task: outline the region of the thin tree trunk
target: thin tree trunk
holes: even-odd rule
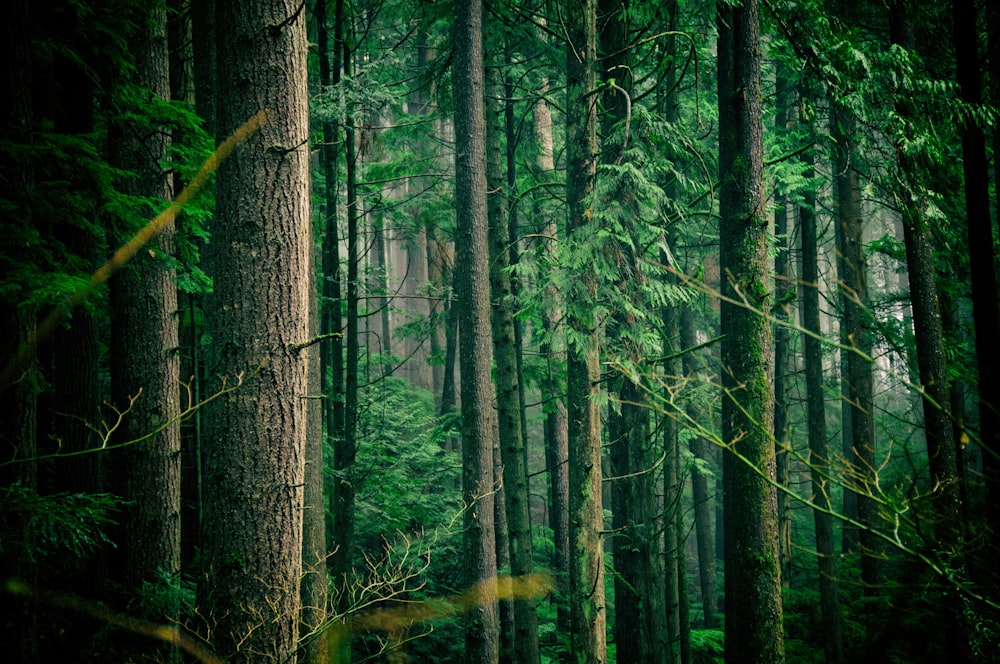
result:
[[[591,310],[598,293],[598,276],[590,269],[572,276],[578,284],[567,295],[567,327],[574,339],[567,350],[567,377],[570,555],[571,659],[579,664],[604,662],[606,658],[606,619],[604,589],[602,479],[601,455],[599,325]],[[568,43],[566,120],[568,237],[566,241],[570,251],[596,241],[589,234],[590,209],[597,159],[595,86],[596,82],[596,0],[567,0],[566,10]]]
[[[684,541],[683,524],[683,485],[681,481],[681,459],[678,435],[679,427],[676,417],[667,416],[662,423],[663,483],[663,572],[664,604],[663,610],[665,627],[664,636],[653,646],[662,649],[662,655],[649,661],[658,660],[667,664],[682,664],[682,653],[685,636],[682,626],[682,604],[686,602],[686,594],[682,587],[685,581],[682,571],[685,565],[683,546]],[[663,352],[668,358],[680,351],[680,325],[681,307],[666,307],[661,316],[663,323]],[[664,372],[667,377],[680,376],[681,359],[675,358],[667,361]]]
[[[540,385],[541,395],[545,410],[544,438],[545,460],[549,475],[549,523],[553,533],[554,554],[552,564],[556,579],[555,598],[557,617],[557,635],[567,637],[570,633],[570,611],[567,602],[569,594],[569,529],[568,506],[569,495],[567,462],[568,454],[568,431],[567,412],[564,398],[565,386],[559,381],[560,369],[566,358],[562,326],[563,312],[562,296],[551,275],[543,280],[544,286],[542,351],[546,360],[546,370]],[[555,168],[554,163],[551,111],[545,97],[549,89],[548,79],[543,79],[540,85],[539,97],[533,108],[533,123],[537,148],[536,163],[540,178],[546,182],[551,181]],[[560,233],[553,214],[536,200],[534,208],[535,217],[540,219],[542,262],[551,268],[556,262],[555,252]],[[568,657],[568,642],[564,651],[564,658]]]
[[[694,436],[690,442],[690,449],[695,461],[691,474],[692,496],[694,513],[696,544],[698,555],[700,587],[704,625],[707,630],[713,628],[717,625],[716,616],[717,607],[716,588],[715,541],[712,535],[711,521],[712,503],[708,485],[708,472],[701,467],[710,463],[706,441],[701,436]],[[680,323],[680,345],[682,349],[692,348],[697,344],[694,307],[687,306],[682,309]],[[684,380],[696,384],[699,376],[705,370],[694,353],[688,352],[683,355],[683,372]],[[703,414],[698,412],[689,412],[689,416],[696,421],[701,421]]]
[[[343,323],[342,317],[340,243],[337,189],[338,136],[336,124],[326,119],[322,124],[323,145],[320,151],[320,164],[324,180],[322,270],[323,274],[321,315],[321,334],[326,338],[321,344],[321,373],[323,380],[325,429],[327,442],[331,449],[340,444],[343,436],[344,406]],[[320,83],[326,93],[331,93],[341,79],[340,35],[335,33],[334,47],[331,52],[326,0],[318,0],[317,5],[317,48],[319,61]],[[343,0],[337,0],[334,19],[335,31],[342,30],[343,14]],[[328,493],[331,514],[336,511],[333,487],[333,479]]]
[[[309,349],[307,420],[308,426],[305,451],[302,567],[303,571],[300,587],[301,619],[299,661],[308,664],[325,664],[328,660],[328,641],[321,633],[327,619],[327,560],[324,443],[324,431],[326,404],[323,399],[325,388],[325,367],[328,359],[324,341]],[[323,317],[324,282],[317,284],[313,280],[309,298],[311,337],[321,334],[326,327]],[[317,30],[323,30],[326,40],[321,56],[327,58],[326,9],[324,0],[320,0],[316,5],[313,17],[317,24]],[[311,279],[315,279],[317,263],[325,260],[321,243],[319,261],[314,253],[308,272]],[[320,146],[322,164],[324,146]],[[319,227],[325,231],[325,225]]]
[[[830,133],[834,143],[834,173],[837,193],[836,208],[837,214],[836,231],[838,252],[837,269],[839,289],[843,310],[840,326],[840,343],[849,350],[841,350],[841,366],[847,369],[842,375],[842,391],[844,395],[847,415],[842,425],[850,428],[843,451],[845,459],[864,482],[874,482],[875,448],[873,413],[872,341],[867,280],[867,263],[863,246],[860,189],[855,168],[857,158],[854,120],[847,108],[833,100]],[[865,527],[859,532],[845,525],[842,546],[844,554],[860,550],[862,574],[867,593],[874,594],[880,582],[880,553],[883,545],[873,533],[878,518],[875,504],[863,496],[864,490],[854,491],[850,483],[844,489],[844,515],[850,518],[856,516]]]
[[[505,128],[501,123],[499,58],[492,58],[486,73],[486,171],[488,198],[490,264],[491,322],[494,355],[496,363],[495,375],[504,500],[506,508],[511,574],[517,577],[533,573],[532,540],[529,507],[529,490],[522,424],[521,380],[517,355],[518,345],[514,316],[516,303],[508,269],[510,262],[507,198],[503,177],[501,135]],[[514,599],[512,604],[515,630],[513,660],[521,664],[538,664],[540,660],[537,617],[533,598]]]
[[[805,165],[803,176],[806,180],[799,212],[802,251],[801,256],[801,309],[807,397],[807,430],[812,488],[812,499],[819,509],[813,509],[819,576],[824,650],[827,664],[841,664],[844,660],[838,591],[837,560],[834,543],[833,518],[831,514],[830,456],[827,447],[826,414],[823,380],[822,335],[819,304],[820,296],[818,253],[818,239],[815,209],[815,193],[810,183],[814,176],[813,155],[809,151],[801,157]]]
[[[786,393],[790,348],[788,328],[783,324],[789,320],[794,290],[791,285],[790,252],[788,237],[788,197],[777,188],[774,192],[774,210],[776,251],[775,260],[775,300],[778,304],[774,315],[778,322],[774,327],[774,426],[776,453],[776,478],[781,486],[788,487],[790,479],[790,439],[788,433],[788,404]],[[782,586],[788,588],[790,583],[792,541],[791,536],[791,521],[792,513],[789,496],[783,490],[777,494],[779,547]],[[775,130],[780,133],[788,130],[789,91],[791,84],[783,68],[779,68],[776,81],[777,97],[775,112]]]
[[[359,387],[359,270],[360,266],[359,243],[360,204],[357,195],[357,162],[359,158],[353,124],[350,120],[345,126],[344,138],[346,167],[347,233],[346,318],[344,332],[346,351],[344,362],[344,391],[343,430],[341,436],[333,440],[333,455],[334,477],[331,489],[333,512],[332,545],[336,547],[330,557],[330,572],[340,591],[336,598],[335,609],[341,614],[350,610],[353,593],[349,591],[353,582],[355,525],[355,463],[357,451],[357,435]],[[352,75],[352,48],[349,35],[344,35],[350,26],[343,13],[345,9],[338,0],[335,30],[335,49],[340,55],[343,73],[349,79]],[[349,647],[336,656],[342,660],[350,657]]]
[[[921,174],[913,160],[900,145],[897,150],[898,165],[909,190],[899,194],[907,203],[901,205],[909,284],[923,407],[924,423],[934,497],[937,514],[933,532],[924,534],[932,538],[941,537],[943,542],[950,542],[960,531],[960,504],[955,449],[948,406],[950,399],[943,344],[943,335],[930,232],[921,197],[911,195],[920,191]],[[891,8],[891,34],[893,43],[909,48],[913,38],[904,0],[896,0]],[[900,98],[896,99],[897,112],[904,117],[915,112]]]
[[[1000,343],[1000,315],[997,304],[997,282],[988,186],[988,171],[983,129],[968,119],[961,127],[970,270],[972,277],[972,297],[978,377],[979,433],[983,450],[984,475],[986,487],[987,530],[991,533],[994,547],[1000,544],[1000,423]],[[982,95],[976,7],[972,0],[953,0],[954,20],[954,37],[959,81],[963,100],[976,106],[982,102]],[[995,61],[991,80],[1000,68]]]

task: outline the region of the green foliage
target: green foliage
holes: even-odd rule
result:
[[[41,495],[19,484],[0,489],[0,552],[4,557],[21,556],[31,562],[36,563],[58,556],[79,560],[88,558],[104,546],[112,544],[105,531],[115,523],[114,516],[122,508],[122,499],[109,494],[65,494]]]
[[[437,527],[446,515],[455,513],[459,507],[459,493],[446,489],[458,486],[461,464],[457,454],[443,450],[443,441],[457,434],[453,417],[439,422],[434,412],[433,399],[429,393],[417,389],[401,379],[387,378],[375,384],[365,393],[361,411],[357,467],[355,471],[357,494],[356,502],[358,530],[372,546],[378,546],[382,537],[392,538],[396,531],[416,532]]]
[[[724,631],[720,629],[692,629],[690,633],[690,640],[692,659],[693,664],[721,664],[724,660],[724,646],[725,640]]]

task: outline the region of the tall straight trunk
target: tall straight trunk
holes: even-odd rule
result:
[[[215,0],[191,0],[191,12],[194,90],[196,112],[203,121],[205,130],[211,135],[215,135],[216,105],[215,101],[216,89],[217,50],[216,43]]]
[[[983,129],[968,119],[961,127],[966,207],[966,223],[972,285],[972,296],[978,378],[979,433],[984,452],[983,457],[986,488],[987,524],[994,546],[1000,544],[1000,450],[1000,346],[1000,315],[997,304],[997,283],[989,195],[988,169]],[[953,0],[954,34],[958,75],[963,101],[977,105],[982,102],[981,78],[976,7],[972,0]],[[993,78],[1000,69],[994,60]]]
[[[193,87],[195,112],[203,121],[203,127],[209,136],[215,136],[216,52],[215,17],[215,0],[191,0],[190,8],[193,66]],[[188,510],[189,524],[185,525],[182,540],[184,561],[193,559],[199,549],[203,515],[203,413],[200,409],[192,415],[188,436],[182,438],[183,459],[182,464],[182,499]],[[190,348],[190,372],[184,370],[182,377],[189,378],[194,402],[200,402],[204,378],[204,356],[200,341],[203,335],[202,294],[188,293],[186,306],[188,322],[185,341]]]
[[[901,192],[903,230],[921,391],[925,430],[936,514],[933,530],[925,535],[950,543],[960,532],[960,495],[958,486],[957,463],[949,408],[950,399],[943,343],[942,326],[933,255],[932,240],[920,192],[922,175],[913,159],[900,145],[897,149],[897,163],[908,191]],[[893,43],[911,49],[913,38],[906,2],[898,0],[891,7],[891,36]],[[902,98],[896,97],[897,112],[904,117],[917,113]]]
[[[719,68],[720,188],[722,293],[730,300],[721,302],[722,358],[722,434],[725,445],[723,471],[725,514],[726,625],[725,650],[727,664],[783,662],[784,656],[777,521],[773,435],[772,348],[771,328],[763,313],[769,311],[771,300],[767,285],[769,278],[767,251],[768,226],[762,187],[763,162],[760,71],[761,53],[758,1],[746,0],[739,8],[720,2],[717,6]]]
[[[325,119],[322,123],[322,147],[320,151],[320,165],[324,180],[322,264],[321,334],[325,337],[321,344],[321,375],[323,383],[326,444],[329,451],[343,445],[345,414],[342,300],[339,220],[338,207],[338,132],[336,123]],[[341,80],[342,36],[344,13],[343,0],[336,0],[334,16],[334,43],[331,51],[326,0],[320,0],[316,6],[317,34],[317,50],[319,61],[320,84],[327,93],[332,93]],[[339,494],[334,489],[340,478],[335,477],[328,480],[329,513],[337,515]],[[335,588],[346,581],[337,577],[335,570],[329,569]],[[335,529],[331,527],[329,546],[337,547]],[[328,526],[334,526],[335,515]]]
[[[496,564],[498,570],[510,569],[511,559],[511,549],[508,537],[508,525],[506,503],[507,490],[503,483],[503,464],[499,432],[497,438],[494,442],[493,454],[494,483],[497,488],[494,494],[494,539],[496,547]],[[514,657],[514,644],[515,624],[513,604],[507,595],[507,587],[500,585],[498,576],[498,589],[499,649],[498,660],[500,664],[512,664],[516,661]]]
[[[180,570],[180,426],[178,419],[180,407],[176,274],[171,264],[174,228],[172,222],[158,235],[148,250],[140,252],[111,281],[115,339],[111,375],[115,402],[126,405],[130,396],[137,398],[121,430],[121,440],[135,440],[161,429],[152,437],[129,447],[125,454],[124,480],[125,496],[129,503],[126,525],[124,580],[130,589],[139,590],[144,582],[158,582],[161,574],[175,583]],[[171,176],[161,166],[168,158],[170,142],[167,131],[143,131],[139,125],[128,121],[114,124],[109,131],[110,162],[133,173],[123,188],[128,194],[155,199],[165,204],[173,198]],[[136,65],[133,81],[149,91],[149,101],[170,99],[166,5],[157,1],[142,17],[141,26],[130,46]],[[130,238],[148,215],[147,207],[138,205],[132,218],[120,221],[118,245]],[[168,611],[165,620],[176,617]]]
[[[942,322],[936,281],[932,241],[923,193],[925,175],[915,159],[898,143],[896,153],[902,188],[897,195],[901,209],[919,380],[930,474],[932,514],[922,535],[928,549],[943,553],[951,552],[945,563],[960,576],[965,574],[962,510],[956,450],[949,408],[950,396],[943,342]],[[954,661],[969,661],[967,649],[970,637],[962,615],[963,608],[955,597],[945,602],[943,628]],[[909,49],[914,47],[910,10],[905,0],[897,0],[890,6],[890,36],[893,44]],[[904,95],[895,98],[895,111],[902,119],[910,118],[920,111],[907,102]]]
[[[206,312],[205,328],[214,343],[209,375],[243,378],[242,386],[206,405],[206,472],[203,571],[198,590],[200,615],[210,622],[215,650],[230,662],[294,662],[299,630],[299,583],[302,571],[302,514],[309,358],[310,313],[312,236],[309,209],[308,103],[304,12],[297,3],[245,2],[217,6],[219,86],[217,128],[225,136],[262,110],[268,114],[265,125],[220,166],[217,176],[217,214],[207,263],[214,280],[214,292]]]
[[[790,348],[790,332],[786,325],[790,317],[791,299],[794,293],[791,280],[788,232],[788,197],[777,188],[774,192],[774,213],[776,252],[774,261],[775,285],[775,301],[779,304],[774,315],[778,322],[774,327],[774,428],[776,452],[776,478],[781,486],[789,487],[790,475],[790,443],[788,421],[789,409],[786,394]],[[791,528],[792,511],[788,494],[779,490],[777,497],[780,566],[783,587],[789,587],[792,549]],[[780,134],[788,129],[788,110],[790,106],[790,83],[785,68],[779,68],[776,81],[777,99],[775,110],[775,129]]]
[[[456,279],[460,324],[459,332],[461,380],[462,438],[464,521],[465,582],[476,602],[467,611],[465,635],[465,659],[471,664],[489,664],[498,660],[497,569],[493,515],[494,474],[492,452],[497,436],[497,422],[493,408],[494,392],[491,380],[492,359],[488,264],[485,128],[481,0],[458,0],[455,5],[454,60],[456,211]]]
[[[495,531],[498,569],[512,569],[512,551],[516,544],[510,533],[509,507],[512,500],[508,478],[517,483],[513,470],[504,464],[513,460],[511,451],[520,446],[520,405],[516,359],[513,346],[515,342],[512,324],[511,299],[509,274],[504,278],[508,262],[506,247],[506,207],[502,164],[498,74],[496,56],[490,56],[484,72],[485,95],[484,100],[485,124],[487,208],[490,296],[490,316],[493,354],[495,359],[494,377],[498,426],[498,435],[494,449],[494,473],[498,489],[494,497]],[[512,664],[518,661],[516,638],[516,620],[514,604],[502,587],[499,601],[500,641],[499,660],[501,664]],[[483,19],[483,41],[488,44],[489,22]],[[513,487],[515,491],[523,491],[523,485]],[[526,505],[527,491],[522,497]]]
[[[577,284],[566,295],[567,308],[566,325],[575,340],[567,348],[567,384],[570,556],[571,660],[581,664],[606,661],[606,620],[604,587],[602,478],[601,453],[599,327],[591,308],[597,298],[598,278],[593,270],[585,269],[572,277]],[[567,50],[566,155],[567,243],[571,252],[576,247],[584,248],[596,240],[589,235],[591,195],[594,186],[597,154],[595,85],[596,81],[596,0],[567,0],[566,8],[568,44]]]
[[[864,250],[861,202],[861,190],[855,165],[858,161],[855,121],[850,111],[836,100],[831,101],[830,134],[834,144],[834,174],[836,185],[836,241],[838,249],[837,274],[843,313],[840,324],[840,342],[847,350],[841,350],[842,384],[846,417],[842,426],[850,427],[849,434],[842,437],[844,441],[843,452],[845,460],[853,465],[854,472],[865,482],[875,482],[875,444],[873,410],[872,340],[867,261]],[[861,555],[862,580],[867,593],[874,594],[880,582],[880,561],[881,541],[873,534],[878,518],[876,505],[849,486],[845,486],[843,513],[850,518],[856,516],[865,527],[858,532],[845,525],[842,546],[843,553],[859,551]],[[833,14],[845,19],[850,8],[845,0],[834,0],[831,4]]]
[[[335,548],[330,557],[331,575],[341,591],[347,590],[353,582],[353,572],[355,525],[355,463],[357,451],[357,436],[360,344],[359,339],[359,228],[361,210],[357,195],[357,169],[359,156],[356,146],[356,134],[352,123],[348,120],[344,133],[346,176],[347,267],[345,297],[346,317],[344,331],[345,356],[344,361],[344,392],[343,429],[340,436],[333,440],[333,456],[334,478],[331,488],[332,518],[332,544]],[[343,8],[338,0],[335,30],[335,48],[340,55],[343,73],[348,78],[352,76],[352,48],[350,36],[345,34],[349,27]],[[342,614],[350,608],[352,592],[339,592],[335,609]],[[342,659],[351,657],[348,648],[337,656]]]
[[[803,174],[807,187],[802,193],[802,204],[798,207],[801,236],[801,316],[802,320],[807,402],[807,430],[813,501],[817,506],[813,511],[818,564],[825,660],[829,664],[841,664],[844,659],[838,592],[837,565],[831,509],[830,458],[827,443],[826,408],[823,381],[822,333],[820,315],[820,291],[818,253],[818,236],[815,209],[815,192],[809,184],[814,176],[813,156],[810,151],[801,156],[805,167]]]
[[[564,397],[565,387],[560,384],[561,368],[566,358],[562,324],[563,314],[562,295],[551,277],[544,279],[545,294],[542,313],[543,325],[542,349],[546,362],[546,368],[539,386],[545,411],[544,436],[545,461],[549,476],[549,523],[553,534],[554,554],[551,564],[555,577],[555,593],[557,634],[566,637],[570,635],[570,611],[567,602],[569,590],[569,529],[568,506],[569,495],[567,462],[568,454],[568,431],[567,412]],[[536,164],[540,179],[545,182],[551,181],[555,171],[551,111],[545,97],[549,91],[549,81],[544,77],[539,85],[538,98],[531,111],[537,152]],[[534,216],[538,218],[541,231],[541,261],[551,269],[556,263],[556,247],[560,234],[559,227],[551,211],[535,199]],[[544,32],[539,29],[536,35],[544,39]]]
[[[305,453],[302,567],[303,571],[300,587],[301,619],[299,661],[311,664],[325,664],[328,660],[328,641],[320,634],[327,618],[327,561],[325,475],[324,455],[325,445],[324,428],[327,403],[321,398],[325,391],[325,368],[329,359],[322,340],[319,346],[311,350],[309,355],[307,416],[308,428]],[[312,289],[310,296],[310,336],[314,337],[326,330],[323,318],[325,279]],[[322,29],[327,40],[320,58],[328,56],[328,41],[325,2],[318,2],[313,15],[317,30]],[[321,243],[309,269],[310,275],[317,275],[316,263],[324,260],[323,247]],[[321,223],[318,230],[325,231],[325,225]],[[320,146],[321,164],[324,146]]]
[[[506,509],[511,574],[517,577],[533,573],[532,540],[529,507],[529,490],[522,424],[521,379],[517,354],[518,346],[514,317],[516,303],[508,268],[510,264],[507,193],[503,177],[501,135],[504,129],[499,96],[501,92],[499,58],[492,58],[486,73],[486,174],[488,197],[490,288],[492,305],[491,323],[495,368],[496,397],[502,467],[503,491]],[[537,664],[540,660],[537,617],[533,598],[513,599],[514,626],[513,661],[525,664]]]
[[[681,481],[681,458],[678,434],[680,428],[676,417],[667,416],[662,423],[663,489],[662,529],[663,533],[663,571],[664,605],[662,611],[665,629],[658,645],[663,653],[656,659],[667,664],[682,664],[682,645],[686,638],[682,624],[682,606],[687,600],[683,587],[686,581],[683,571],[686,564],[684,553],[683,512],[683,485]],[[667,307],[661,314],[663,326],[663,354],[669,358],[680,351],[680,307]],[[681,360],[675,357],[666,361],[664,372],[667,377],[681,376]]]
[[[715,543],[711,526],[712,502],[708,484],[709,473],[701,466],[710,462],[706,441],[700,436],[691,437],[690,449],[695,462],[691,475],[693,510],[704,627],[709,629],[717,625],[716,569]],[[682,349],[693,348],[697,342],[694,311],[692,307],[683,307],[680,320],[680,345]],[[693,352],[686,352],[683,357],[683,379],[694,384],[705,370]],[[699,412],[689,412],[689,416],[696,421],[701,421],[703,414]]]
[[[661,552],[652,467],[662,448],[649,434],[649,414],[648,392],[625,375],[618,380],[618,409],[609,413],[609,427],[617,431],[609,438],[613,479],[611,486],[614,537],[612,541],[615,569],[615,618],[614,631],[618,657],[625,661],[646,662],[665,661],[672,635],[667,629]],[[610,0],[600,0],[598,9],[602,78],[617,87],[603,97],[605,144],[602,149],[602,162],[621,165],[627,158],[618,130],[627,119],[627,95],[631,94],[632,82],[628,50],[629,30],[627,14],[631,5]],[[635,327],[624,313],[615,313],[611,327],[615,338],[611,342],[632,366],[643,366],[642,348],[632,335]],[[638,209],[623,191],[611,194],[623,212],[623,225],[640,223]],[[616,251],[628,266],[641,264],[635,248],[620,241]],[[621,294],[637,309],[647,307],[640,289]],[[635,279],[642,276],[623,269],[615,280]]]

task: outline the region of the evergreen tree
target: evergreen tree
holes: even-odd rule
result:
[[[460,0],[455,7],[454,37],[455,41],[454,77],[456,156],[456,289],[458,298],[461,377],[462,437],[464,521],[465,583],[473,594],[473,605],[469,607],[466,625],[466,660],[471,664],[487,664],[498,661],[497,570],[494,524],[494,480],[493,451],[497,435],[497,421],[493,410],[494,390],[491,380],[492,360],[488,263],[484,89],[481,0]]]
[[[724,454],[726,645],[726,662],[783,662],[784,657],[776,503],[771,372],[772,334],[763,312],[769,311],[767,248],[768,223],[764,207],[762,173],[763,165],[759,14],[756,0],[747,0],[739,8],[720,3],[717,11],[719,66],[719,136],[721,269],[723,273],[722,329],[722,439],[726,447]]]
[[[218,652],[232,661],[294,661],[298,638],[299,588],[302,566],[302,517],[309,355],[312,238],[308,204],[308,136],[305,23],[301,4],[261,2],[219,5],[217,14],[218,54],[217,129],[225,136],[259,113],[267,113],[262,130],[249,138],[218,170],[217,211],[208,261],[215,288],[206,310],[205,330],[212,338],[213,354],[207,375],[244,381],[240,387],[206,406],[205,511],[203,525],[203,569],[198,588],[200,610]]]

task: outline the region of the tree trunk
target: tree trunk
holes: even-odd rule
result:
[[[668,414],[662,422],[663,483],[663,573],[664,605],[662,611],[664,627],[663,635],[655,646],[662,652],[657,659],[666,664],[682,664],[682,647],[686,638],[682,624],[682,605],[688,601],[683,587],[686,581],[683,572],[685,567],[683,522],[684,494],[681,472],[682,462],[678,436],[680,427],[676,417]],[[681,306],[672,306],[664,309],[661,315],[663,326],[663,354],[668,357],[675,356],[680,350],[680,328]],[[664,373],[670,381],[681,375],[681,360],[675,357],[666,362]]]
[[[790,479],[791,442],[789,436],[788,415],[789,409],[786,394],[790,348],[790,332],[784,323],[789,322],[795,292],[791,280],[788,233],[788,198],[778,187],[774,192],[774,207],[776,253],[774,261],[775,283],[775,300],[778,304],[774,314],[778,322],[774,327],[774,427],[776,454],[776,478],[781,486],[788,487]],[[792,514],[790,498],[783,490],[777,493],[779,548],[782,586],[788,588],[790,581],[792,543],[791,534],[791,522]],[[788,111],[791,105],[789,90],[792,84],[788,79],[786,70],[782,67],[778,70],[776,83],[777,97],[775,109],[775,129],[779,134],[787,131],[789,126]]]
[[[695,461],[691,474],[692,495],[704,628],[710,629],[715,627],[717,606],[715,541],[712,535],[711,521],[712,503],[708,485],[708,472],[701,467],[710,463],[706,440],[699,435],[690,440],[690,449]],[[695,314],[692,307],[688,306],[682,309],[680,323],[680,345],[683,350],[696,346]],[[683,380],[696,384],[704,369],[694,352],[686,352],[683,357]],[[698,412],[689,412],[689,416],[698,423],[705,416]]]
[[[120,441],[130,441],[156,434],[126,449],[123,470],[125,497],[129,502],[125,532],[124,579],[129,589],[139,591],[145,582],[179,582],[180,562],[180,397],[176,282],[172,264],[174,226],[171,222],[157,237],[154,243],[124,266],[110,283],[115,320],[112,376],[114,399],[120,408],[132,397],[138,396],[122,427]],[[138,123],[124,121],[109,128],[109,159],[113,165],[133,173],[123,188],[126,194],[168,202],[173,196],[171,177],[162,167],[168,156],[170,143],[167,131],[144,131]],[[166,5],[159,1],[140,17],[141,29],[129,45],[137,66],[132,81],[149,92],[147,102],[170,99]],[[123,244],[144,224],[150,213],[147,205],[136,205],[130,218],[121,220],[116,244]],[[172,606],[161,619],[174,620],[179,606]]]
[[[556,260],[556,248],[560,233],[553,214],[536,199],[533,210],[541,229],[541,261],[550,272],[542,281],[545,285],[542,317],[543,323],[542,351],[545,356],[546,369],[539,387],[545,411],[544,436],[545,461],[549,476],[549,523],[553,534],[554,554],[552,564],[556,585],[554,596],[557,616],[557,636],[568,637],[570,633],[569,586],[569,530],[568,507],[569,494],[567,461],[568,455],[568,427],[564,385],[560,385],[560,367],[566,362],[565,341],[562,327],[563,311],[562,295],[555,283],[552,273]],[[549,90],[549,81],[544,77],[539,86],[538,99],[532,108],[534,133],[537,151],[536,164],[540,179],[545,182],[551,182],[555,170],[551,112],[545,98]],[[564,646],[564,655],[568,656],[568,641]],[[543,38],[544,32],[539,29],[536,36]]]
[[[838,252],[837,269],[840,298],[843,309],[840,325],[840,342],[847,350],[841,350],[841,366],[847,370],[841,378],[847,416],[842,426],[850,428],[843,449],[845,459],[864,482],[874,482],[875,450],[873,411],[872,342],[866,259],[862,233],[861,193],[855,164],[857,159],[854,118],[844,106],[833,99],[830,132],[834,145],[834,171],[836,182],[836,232]],[[850,518],[856,517],[865,527],[859,532],[845,524],[842,547],[843,553],[861,552],[862,577],[867,593],[873,594],[880,583],[879,556],[883,544],[873,533],[878,518],[876,505],[849,484],[844,487],[844,515]]]
[[[943,344],[943,335],[930,232],[924,211],[921,181],[922,176],[912,158],[900,145],[897,149],[897,162],[907,191],[900,192],[903,227],[917,357],[923,407],[924,423],[935,506],[937,513],[932,532],[924,535],[950,543],[960,532],[960,495],[958,485],[957,464],[949,410],[950,399]],[[909,48],[913,40],[907,9],[902,0],[896,0],[891,8],[891,36],[893,43]],[[897,112],[903,117],[916,113],[898,96],[896,102]]]
[[[206,472],[203,573],[199,588],[199,613],[207,622],[217,652],[229,661],[294,662],[298,636],[299,585],[302,569],[302,521],[305,437],[307,430],[308,351],[301,350],[311,330],[311,227],[309,209],[308,120],[306,74],[306,34],[302,6],[294,3],[246,2],[217,6],[219,85],[217,127],[224,136],[261,111],[269,113],[267,123],[220,166],[217,176],[217,215],[207,259],[215,286],[204,324],[214,346],[209,375],[226,377],[231,387],[242,376],[242,386],[206,405]]]
[[[332,520],[332,544],[335,548],[330,557],[330,570],[339,591],[336,597],[335,609],[340,613],[345,613],[351,609],[354,560],[356,472],[357,436],[359,392],[359,271],[361,258],[359,252],[359,225],[362,214],[357,194],[357,180],[358,154],[353,120],[349,119],[345,126],[344,136],[346,171],[347,232],[346,317],[344,331],[346,351],[344,362],[344,392],[343,429],[340,436],[333,439],[333,459],[334,477],[331,488]],[[335,49],[339,53],[343,74],[349,79],[352,75],[352,46],[348,35],[349,23],[344,14],[345,9],[338,0],[335,21]],[[336,657],[350,661],[350,650],[348,646]]]
[[[215,127],[216,119],[216,78],[217,62],[215,10],[215,0],[191,0],[192,41],[195,106],[196,112],[204,120],[204,128],[210,136],[216,135]]]
[[[496,361],[495,376],[503,486],[506,509],[511,571],[514,577],[533,573],[532,539],[529,509],[529,490],[522,425],[521,379],[517,354],[518,348],[514,317],[516,305],[508,269],[510,262],[506,191],[503,179],[501,135],[503,129],[500,103],[499,58],[492,58],[491,66],[486,70],[486,134],[487,156],[486,171],[488,196],[490,288],[492,305],[491,324],[494,356]],[[534,597],[513,600],[514,624],[515,628],[513,660],[521,664],[537,664],[540,660],[537,618],[534,607]]]
[[[815,191],[810,187],[814,176],[813,157],[810,150],[801,157],[805,165],[803,176],[806,180],[799,212],[801,239],[801,308],[807,401],[807,430],[813,501],[818,508],[813,510],[819,575],[824,651],[827,664],[841,664],[844,660],[838,591],[837,562],[834,539],[833,518],[831,514],[830,456],[827,447],[826,412],[823,379],[822,333],[820,317],[820,291],[818,253],[818,239],[815,209]]]
[[[783,662],[784,658],[776,493],[770,482],[775,481],[771,371],[772,333],[765,316],[771,305],[767,253],[768,224],[762,190],[763,151],[762,147],[759,10],[757,0],[746,0],[740,8],[718,4],[720,166],[721,262],[724,300],[721,305],[722,349],[722,433],[725,446],[723,470],[725,513],[726,625],[725,648],[727,664]]]
[[[567,377],[570,555],[571,659],[579,664],[605,662],[606,656],[603,539],[602,475],[601,456],[599,325],[591,309],[598,292],[598,277],[591,268],[573,275],[576,285],[566,295],[567,309],[566,324],[572,338],[567,351]],[[566,8],[568,38],[566,123],[568,236],[566,242],[571,252],[595,241],[591,234],[591,194],[594,184],[597,157],[595,84],[596,80],[596,0],[568,0]]]
[[[1000,463],[997,456],[1000,452],[1000,352],[1000,315],[997,304],[997,284],[992,226],[990,214],[988,171],[983,129],[968,119],[961,127],[968,239],[978,377],[980,437],[982,447],[986,488],[987,524],[994,548],[1000,544]],[[954,20],[954,37],[959,80],[963,101],[976,106],[982,102],[980,60],[977,47],[979,34],[975,3],[971,0],[953,0]],[[993,78],[999,69],[994,61]],[[992,40],[1000,40],[1000,36],[992,35]]]
[[[460,324],[459,334],[461,378],[462,437],[464,521],[465,581],[475,602],[467,611],[465,635],[466,659],[470,664],[489,664],[498,660],[498,634],[495,538],[493,519],[493,446],[497,438],[497,423],[493,409],[494,393],[491,378],[492,359],[488,267],[485,130],[481,0],[458,0],[455,6],[454,81],[456,157],[456,279]]]

